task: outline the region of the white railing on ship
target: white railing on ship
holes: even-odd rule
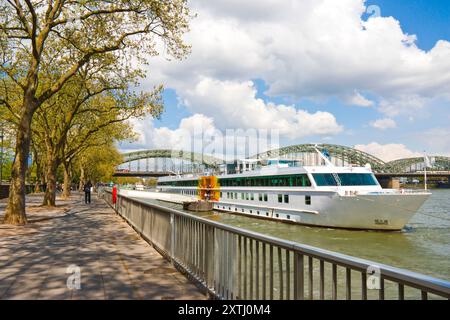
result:
[[[112,204],[112,196],[110,190],[102,190],[98,193],[145,239],[181,271],[203,286],[205,290],[215,298],[222,299],[339,299],[381,299],[450,299],[450,282],[382,264],[276,238],[223,224],[159,205],[145,202],[141,200],[118,196],[116,204]]]

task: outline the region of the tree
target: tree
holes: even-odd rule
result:
[[[98,147],[93,147],[86,150],[83,155],[83,160],[81,164],[85,173],[86,180],[91,180],[92,183],[111,181],[115,171],[115,167],[122,162],[122,157],[115,146],[112,140],[108,144]]]
[[[91,153],[94,148],[98,152],[103,148],[108,151],[101,153],[105,155],[109,152],[111,153],[111,159],[108,160],[106,155],[103,160],[105,164],[93,163],[96,167],[103,165],[107,167],[110,166],[109,171],[114,172],[116,164],[120,164],[121,156],[116,152],[116,148],[109,147],[116,141],[130,140],[135,137],[131,127],[129,123],[121,121],[110,123],[103,127],[99,128],[98,124],[87,121],[86,124],[88,127],[92,123],[91,133],[88,133],[81,128],[79,133],[77,127],[71,132],[68,138],[63,154],[64,182],[64,194],[67,198],[69,194],[70,176],[71,178],[70,168],[74,162],[78,162],[81,171],[80,180],[80,187],[84,184],[87,171],[85,170],[89,165],[89,158],[85,155]],[[92,130],[95,126],[98,130]],[[109,165],[114,162],[114,166]]]
[[[134,66],[147,62],[147,57],[158,54],[157,46],[162,40],[168,53],[176,58],[182,58],[190,49],[183,42],[181,37],[188,29],[189,12],[185,0],[46,0],[6,0],[0,4],[0,78],[8,77],[13,84],[13,92],[19,92],[20,100],[12,99],[6,95],[0,97],[0,103],[11,111],[18,102],[20,108],[17,114],[17,127],[15,157],[12,169],[12,181],[4,222],[14,224],[26,224],[25,203],[25,178],[31,138],[31,125],[34,114],[42,104],[57,94],[76,73],[89,62],[94,63],[108,53],[117,61],[116,67],[140,69]],[[52,66],[56,80],[49,83],[41,83],[39,75],[40,66],[44,63]]]
[[[65,180],[69,179],[69,168],[72,158],[107,132],[109,136],[118,140],[131,138],[132,128],[118,129],[113,133],[108,126],[120,127],[117,124],[133,117],[138,118],[150,114],[156,118],[162,110],[161,87],[156,88],[150,93],[137,93],[129,89],[129,82],[136,80],[137,75],[133,72],[124,71],[120,77],[110,77],[113,67],[108,58],[99,65],[87,65],[70,80],[63,89],[42,105],[35,115],[33,123],[33,134],[45,150],[45,174],[47,185],[43,203],[45,205],[54,206],[56,198],[56,172],[61,163],[64,167]],[[64,196],[68,197],[68,186],[65,182]],[[51,77],[51,74],[45,76]]]
[[[8,181],[11,176],[11,168],[13,156],[13,143],[14,145],[13,136],[13,129],[10,124],[6,120],[0,113],[0,137],[1,141],[0,152],[0,170],[1,174],[0,183],[4,180]]]

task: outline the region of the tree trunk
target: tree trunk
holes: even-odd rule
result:
[[[70,175],[69,164],[64,162],[64,179],[63,192],[63,196],[62,194],[63,199],[68,199],[70,196],[71,179]]]
[[[15,155],[14,161],[12,166],[11,179],[8,202],[3,223],[17,225],[26,224],[27,220],[25,208],[25,196],[26,192],[25,185],[25,178],[27,171],[31,137],[31,123],[36,104],[36,102],[30,97],[24,97],[23,111],[19,125],[17,129]]]
[[[46,176],[47,186],[44,197],[43,204],[43,205],[50,206],[55,206],[56,204],[56,176],[59,163],[55,156],[53,154],[49,154],[47,160],[47,169]]]
[[[85,178],[83,165],[81,165],[80,168],[80,177],[79,190],[82,191],[82,189],[85,183]]]

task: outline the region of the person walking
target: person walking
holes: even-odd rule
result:
[[[91,203],[91,192],[92,184],[89,179],[89,181],[84,185],[85,198],[85,202],[86,204]]]

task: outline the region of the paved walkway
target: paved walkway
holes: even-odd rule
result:
[[[81,200],[81,195],[77,195],[66,201],[57,201],[58,207],[51,209],[39,206],[42,196],[31,196],[27,198],[30,223],[23,227],[0,225],[0,299],[206,299],[202,293],[143,240],[118,216],[102,201],[93,196],[92,205],[85,205]],[[81,289],[69,289],[67,283],[70,276],[70,283],[76,286],[76,272],[66,273],[71,265],[79,266]],[[4,213],[5,201],[0,202],[0,222]]]

